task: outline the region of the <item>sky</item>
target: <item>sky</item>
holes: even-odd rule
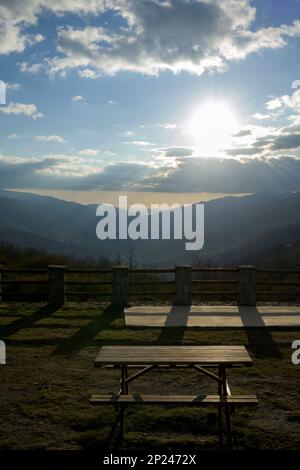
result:
[[[0,105],[0,187],[61,194],[67,190],[79,201],[81,192],[87,194],[122,191],[178,194],[195,193],[249,193],[263,190],[286,191],[300,191],[300,0],[105,0],[0,0],[0,80],[6,84],[6,102]]]

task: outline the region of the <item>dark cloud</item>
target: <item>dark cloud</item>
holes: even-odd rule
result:
[[[280,150],[295,149],[300,148],[300,134],[291,134],[287,135],[282,135],[276,138],[273,143],[271,148],[274,150]]]
[[[252,131],[249,129],[244,129],[233,135],[233,137],[243,137],[247,136],[252,135]]]
[[[0,187],[4,188],[5,187],[24,187],[29,186],[36,181],[40,179],[43,181],[44,177],[36,172],[40,170],[50,169],[56,165],[62,160],[51,158],[44,158],[46,159],[35,161],[29,161],[27,160],[23,162],[19,160],[15,162],[10,163],[8,159],[0,160]]]
[[[227,149],[225,150],[226,154],[232,156],[248,156],[255,155],[259,153],[259,150],[255,147],[257,146],[254,146],[250,147],[246,147]]]
[[[300,190],[300,159],[287,157],[281,158],[271,158],[267,159],[251,158],[246,158],[242,160],[233,159],[201,158],[196,158],[178,159],[178,168],[165,177],[159,177],[155,179],[155,187],[157,191],[194,192],[224,192],[226,193],[255,192],[263,190],[283,191],[296,190]]]
[[[191,156],[194,152],[194,150],[190,148],[184,147],[172,147],[164,149],[163,150],[166,157],[178,157]]]
[[[172,167],[164,166],[157,168],[146,164],[132,163],[111,164],[95,173],[83,176],[57,175],[50,171],[40,171],[54,168],[59,160],[51,158],[36,162],[20,162],[14,163],[0,162],[0,183],[2,188],[28,188],[51,189],[88,190],[96,189],[103,190],[140,190],[174,192],[221,192],[228,193],[255,192],[264,190],[283,191],[300,190],[300,159],[291,157],[271,158],[245,158],[241,160],[230,158],[223,159],[215,158],[177,157],[175,161],[176,166]]]

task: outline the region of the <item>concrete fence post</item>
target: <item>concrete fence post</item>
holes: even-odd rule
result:
[[[66,266],[50,265],[48,267],[48,305],[57,306],[64,305],[65,299],[65,276]]]
[[[174,305],[191,305],[192,301],[192,266],[175,266],[175,286]]]
[[[256,306],[256,270],[254,266],[238,266],[239,274],[239,295],[238,304],[242,306]]]
[[[125,266],[116,266],[112,268],[113,272],[113,290],[112,305],[116,307],[123,307],[127,305],[128,301],[128,286],[129,268]]]
[[[4,266],[2,265],[0,265],[0,281],[3,281],[4,279],[4,274],[3,270]],[[1,301],[5,300],[3,298],[2,288],[2,285],[0,282],[0,297]]]
[[[297,282],[299,283],[298,288],[298,295],[297,302],[300,306],[300,267],[298,267],[298,271]]]

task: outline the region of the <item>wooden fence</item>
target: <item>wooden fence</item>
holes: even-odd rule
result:
[[[36,269],[30,268],[0,267],[0,296],[3,301],[43,301],[47,300],[50,305],[62,305],[67,300],[77,301],[98,300],[106,302],[111,302],[116,306],[124,306],[131,302],[141,302],[165,300],[180,305],[188,305],[194,303],[221,301],[235,302],[241,305],[256,305],[257,301],[274,301],[300,303],[300,269],[283,270],[278,269],[256,268],[252,266],[240,266],[233,268],[194,268],[190,266],[176,266],[172,268],[148,268],[132,269],[122,266],[118,266],[110,268],[72,268],[52,265],[47,268]]]

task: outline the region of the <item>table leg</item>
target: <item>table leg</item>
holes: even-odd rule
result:
[[[228,442],[228,446],[231,451],[232,448],[232,436],[231,425],[230,406],[225,404],[225,408],[226,430]],[[228,396],[227,387],[226,368],[223,366],[219,366],[221,367],[222,383],[222,391],[224,396]]]
[[[126,379],[128,376],[128,368],[126,365],[122,365],[121,368],[121,395],[124,395],[128,393],[128,384],[126,383]],[[120,434],[123,439],[124,431],[124,406],[122,403],[120,406]]]
[[[220,447],[222,450],[223,444],[223,431],[222,412],[223,414],[222,406],[220,403],[218,406],[218,423],[219,437],[219,441]],[[222,383],[220,380],[218,383],[218,395],[221,396],[222,394]],[[219,377],[221,378],[222,376],[222,372],[220,366],[219,368]]]

